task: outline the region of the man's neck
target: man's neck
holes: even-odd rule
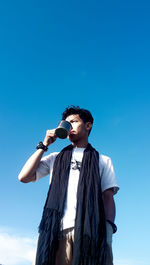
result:
[[[83,141],[72,142],[73,147],[84,148],[86,148],[88,144],[88,139]]]

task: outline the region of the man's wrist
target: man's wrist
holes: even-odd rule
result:
[[[117,229],[117,227],[112,221],[108,220],[105,220],[112,226],[113,232],[114,233],[116,233]]]
[[[37,151],[39,149],[43,149],[41,150],[47,151],[48,150],[48,146],[46,146],[43,142],[39,142],[39,143],[36,147]]]
[[[42,143],[48,148],[49,144],[47,142],[43,141]]]

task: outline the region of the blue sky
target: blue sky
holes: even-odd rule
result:
[[[15,1],[5,0],[0,2],[0,92],[0,116],[1,138],[0,159],[1,175],[0,182],[1,190],[0,194],[1,206],[0,231],[0,262],[4,265],[30,265],[35,247],[39,224],[48,188],[48,177],[36,183],[23,184],[18,181],[17,176],[28,157],[33,153],[38,142],[44,139],[46,130],[56,127],[66,106],[73,104],[89,109],[93,114],[95,122],[89,140],[95,147],[100,152],[111,157],[113,162],[120,190],[115,198],[117,211],[116,220],[118,231],[114,236],[113,244],[115,265],[148,265],[150,258],[149,246],[150,230],[149,196],[150,182],[149,178],[150,122],[150,49],[150,5],[148,1],[65,1]],[[48,152],[58,151],[69,143],[68,140],[58,140],[50,147]]]

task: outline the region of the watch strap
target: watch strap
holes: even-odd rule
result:
[[[37,151],[39,149],[41,149],[45,151],[49,150],[47,149],[49,148],[42,143],[44,142],[39,142],[39,143],[36,147]]]

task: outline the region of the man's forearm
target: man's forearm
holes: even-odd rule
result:
[[[114,222],[115,218],[116,211],[115,204],[113,196],[113,191],[111,190],[107,190],[105,191],[104,191],[103,195],[103,199],[105,212],[106,220],[108,220],[112,222]]]
[[[40,163],[42,157],[44,153],[44,150],[40,148],[29,158],[24,166],[21,171],[18,177],[18,179],[22,182],[27,183],[35,180],[36,176],[35,177],[36,171]],[[55,129],[51,129],[53,130],[47,130],[45,138],[43,142],[46,148],[47,147],[56,141],[56,137],[57,138],[55,133]]]

